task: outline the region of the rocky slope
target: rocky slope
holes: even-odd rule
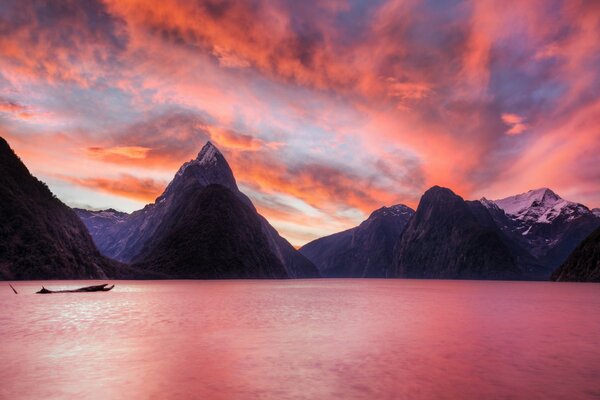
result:
[[[198,279],[262,278],[285,278],[289,276],[282,263],[271,250],[267,239],[262,229],[260,217],[253,210],[226,187],[219,185],[209,185],[201,188],[194,178],[189,176],[189,181],[174,205],[170,208],[156,231],[144,245],[140,253],[134,261],[134,266],[140,269],[164,273],[170,276]]]
[[[423,194],[415,214],[406,227],[396,248],[392,277],[411,278],[462,279],[519,279],[523,277],[516,261],[486,208],[480,202],[467,202],[448,189],[434,186]]]
[[[113,226],[121,224],[125,222],[129,216],[129,214],[111,209],[97,211],[93,211],[79,208],[73,208],[74,211],[83,222],[91,235],[95,243],[98,248],[104,248],[107,244],[107,242],[111,242],[115,240],[115,238],[110,236],[110,231]],[[101,240],[98,244],[97,240]]]
[[[175,210],[195,198],[196,194],[211,185],[218,185],[229,190],[259,221],[261,230],[270,251],[284,267],[288,277],[296,278],[315,277],[319,276],[317,269],[312,263],[299,253],[261,216],[257,212],[249,198],[239,190],[232,172],[225,158],[213,144],[208,142],[195,159],[183,164],[172,181],[155,203],[148,205],[141,210],[134,212],[122,220],[113,220],[98,231],[90,230],[102,254],[123,262],[143,261],[147,264],[149,254],[158,255],[148,243],[159,243],[158,237],[165,237],[162,231],[165,226],[175,226],[177,221],[170,220],[175,216],[183,217]],[[90,215],[79,214],[89,227],[93,224]],[[194,219],[193,214],[187,214],[185,218]],[[246,237],[246,242],[251,242],[254,238]],[[91,212],[93,217],[98,212]]]
[[[316,265],[323,277],[359,277],[382,278],[388,276],[393,258],[393,250],[401,234],[409,220],[414,215],[414,211],[405,205],[396,205],[389,207],[383,207],[375,211],[357,227],[312,241],[301,248],[300,252]]]
[[[54,196],[46,185],[32,176],[4,139],[0,137],[0,279],[10,280],[57,279],[98,279],[116,275],[117,264],[104,258],[95,247],[84,225],[74,212]]]
[[[600,228],[598,228],[583,241],[573,252],[567,259],[552,275],[552,280],[559,281],[594,282],[600,282]]]

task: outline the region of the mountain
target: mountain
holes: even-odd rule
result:
[[[581,204],[565,200],[549,189],[541,188],[517,195],[498,200],[489,201],[484,198],[481,201],[493,215],[498,226],[506,236],[511,238],[514,245],[522,249],[526,249],[530,256],[528,264],[537,264],[537,273],[546,277],[563,262],[579,243],[583,240],[600,225],[600,218],[585,206]]]
[[[110,236],[111,229],[114,225],[123,224],[129,216],[129,214],[112,209],[94,211],[78,208],[73,208],[74,211],[83,222],[98,248],[104,248],[108,243],[116,239]],[[98,239],[102,242],[97,242]]]
[[[181,195],[177,197],[165,216],[165,222],[160,225],[155,233],[144,245],[139,256],[134,259],[134,265],[140,269],[164,273],[170,276],[200,279],[255,278],[285,278],[289,276],[282,263],[271,250],[266,236],[262,230],[262,224],[258,214],[230,190],[223,186],[215,184],[202,187],[192,176]]]
[[[600,228],[598,228],[579,245],[561,266],[553,274],[551,279],[557,281],[595,282],[600,282]]]
[[[435,186],[425,192],[421,199],[415,214],[406,227],[396,247],[392,277],[409,278],[462,279],[522,279],[522,273],[489,212],[479,201],[467,202],[448,189]]]
[[[185,230],[200,236],[202,227],[197,222],[209,220],[218,223],[217,219],[209,219],[206,214],[213,211],[225,219],[225,211],[215,203],[204,197],[198,197],[200,193],[212,186],[216,185],[230,192],[238,201],[227,200],[227,204],[233,208],[231,213],[240,216],[239,227],[228,225],[231,238],[227,239],[227,232],[219,230],[222,240],[230,240],[236,237],[236,242],[227,244],[239,246],[232,254],[246,254],[243,250],[251,243],[257,246],[256,260],[266,260],[262,251],[262,244],[258,244],[255,240],[265,243],[270,252],[285,269],[287,277],[296,278],[319,277],[318,271],[312,263],[294,249],[256,210],[249,198],[239,190],[232,172],[226,160],[220,152],[211,142],[207,142],[195,159],[183,164],[163,193],[155,202],[122,218],[107,218],[102,221],[102,229],[95,231],[94,227],[99,225],[91,219],[99,216],[100,212],[78,213],[87,225],[92,227],[90,231],[101,252],[108,257],[127,263],[135,262],[153,268],[149,258],[159,256],[154,246],[166,243],[176,237],[185,240],[179,235]],[[261,266],[257,265],[255,277],[280,277],[276,263],[268,274],[261,274]],[[187,203],[201,200],[213,208],[201,210]],[[169,267],[178,274],[186,269],[185,265]],[[213,196],[227,197],[212,187],[209,192]],[[205,272],[195,271],[191,274],[176,275],[183,277],[198,276]],[[201,253],[203,244],[199,244],[197,256],[199,261],[204,259]],[[261,235],[253,228],[255,218],[258,222]],[[193,249],[182,245],[176,249],[188,251]],[[205,226],[207,232],[218,227]],[[232,261],[231,268],[238,264]],[[176,257],[180,263],[184,259]],[[221,271],[217,276],[224,276]],[[240,235],[245,231],[246,235]]]
[[[389,207],[383,207],[375,211],[357,227],[325,237],[317,239],[303,246],[299,251],[316,265],[322,277],[335,277],[382,278],[388,275],[392,260],[394,247],[410,218],[414,215],[414,211],[405,205],[396,205]]]
[[[10,280],[59,279],[102,279],[116,274],[117,264],[104,258],[95,247],[84,225],[74,212],[54,196],[45,184],[33,177],[4,139],[0,137],[0,279]]]
[[[595,208],[591,210],[594,215],[600,218],[600,208]]]
[[[492,218],[504,242],[510,250],[516,262],[523,274],[523,279],[538,280],[546,280],[552,271],[550,267],[545,266],[540,263],[538,259],[531,254],[529,246],[523,239],[521,234],[517,230],[515,223],[507,214],[492,201],[483,198],[479,202],[485,208]]]

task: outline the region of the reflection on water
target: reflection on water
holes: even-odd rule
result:
[[[20,294],[15,296],[7,285],[0,285],[0,398],[95,398],[124,399],[206,398],[215,399],[386,399],[479,399],[483,398],[554,399],[600,398],[600,284],[391,280],[310,280],[304,281],[208,281],[119,282],[112,292],[35,295],[41,283],[20,281],[14,284]],[[51,288],[86,286],[88,282],[58,282],[44,284]]]

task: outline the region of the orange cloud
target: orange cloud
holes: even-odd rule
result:
[[[506,168],[501,177],[489,185],[487,192],[491,196],[499,198],[515,192],[518,186],[524,190],[543,186],[555,188],[558,193],[570,199],[576,199],[592,207],[598,204],[597,195],[600,191],[600,169],[598,169],[598,154],[600,154],[600,132],[597,128],[600,124],[600,100],[593,103],[576,111],[546,128],[545,134],[536,138],[523,152],[517,160]]]
[[[33,81],[40,77],[52,83],[71,82],[87,88],[93,84],[107,72],[102,68],[108,63],[114,66],[114,55],[121,51],[126,38],[122,26],[105,11],[102,4],[92,1],[83,3],[70,1],[39,4],[24,1],[13,7],[8,6],[0,21],[0,30],[11,33],[0,35],[0,60],[3,74],[8,81],[16,83],[23,79]]]
[[[303,164],[293,168],[263,153],[259,156],[251,156],[247,153],[240,153],[227,152],[227,156],[237,181],[263,193],[283,193],[301,200],[313,207],[321,210],[338,211],[342,208],[355,208],[367,213],[384,204],[389,205],[406,201],[408,196],[404,196],[391,189],[378,186],[368,178],[362,178],[347,171],[343,171],[330,166],[319,164]]]
[[[147,147],[139,146],[117,146],[113,147],[104,148],[100,147],[88,147],[87,150],[88,154],[93,157],[97,157],[108,160],[115,156],[120,157],[131,159],[145,159],[151,149]]]
[[[123,174],[115,179],[101,177],[81,178],[63,175],[58,177],[63,180],[76,185],[90,189],[99,191],[118,196],[149,203],[154,201],[164,190],[166,186],[166,182],[161,182],[148,178],[140,178],[127,174]]]
[[[524,122],[522,117],[516,114],[504,113],[501,116],[504,123],[510,127],[510,129],[506,131],[506,135],[519,135],[529,128]]]
[[[0,112],[8,113],[22,119],[28,119],[33,117],[33,113],[31,113],[27,107],[23,105],[16,102],[5,99],[0,98]]]
[[[248,151],[257,151],[265,148],[278,149],[284,145],[284,143],[278,142],[267,142],[254,136],[240,133],[232,130],[207,125],[202,127],[209,133],[211,139],[220,147]]]
[[[298,246],[333,232],[344,230],[361,222],[363,218],[353,218],[333,215],[325,213],[318,215],[307,215],[300,210],[284,206],[280,207],[259,201],[255,201],[255,205],[260,214],[266,218],[273,224],[283,230],[285,237],[293,244],[298,244]]]

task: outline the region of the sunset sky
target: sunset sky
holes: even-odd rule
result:
[[[135,211],[159,195],[182,163],[195,157],[207,139],[216,144],[228,159],[240,186],[275,227],[295,245],[354,226],[380,206],[402,203],[415,207],[423,191],[435,184],[449,187],[465,198],[498,198],[548,186],[564,198],[600,208],[600,1],[517,1],[395,1],[209,1],[167,0],[49,1],[3,0],[0,9],[0,136],[5,137],[34,174],[47,183],[55,194],[70,206]]]

